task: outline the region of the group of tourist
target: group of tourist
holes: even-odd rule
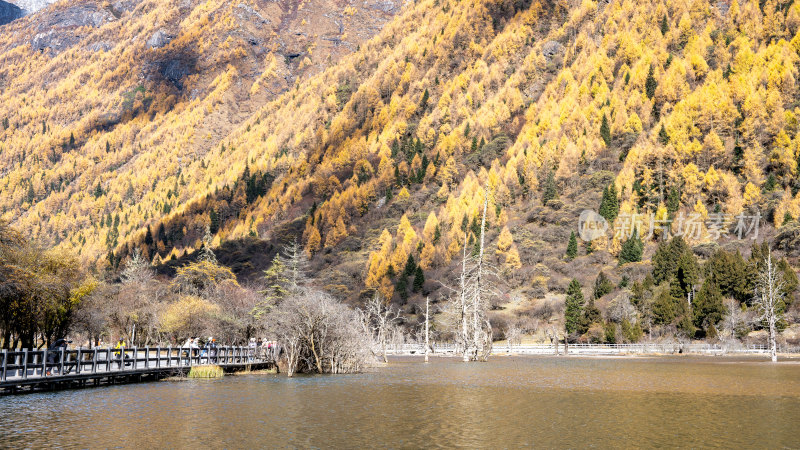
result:
[[[250,338],[248,346],[252,350],[250,356],[251,360],[257,355],[269,359],[273,359],[280,354],[280,353],[277,341],[272,341],[262,338]]]

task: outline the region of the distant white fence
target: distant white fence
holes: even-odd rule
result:
[[[682,353],[716,355],[727,354],[765,354],[769,352],[768,347],[764,345],[720,344],[705,344],[697,343],[683,344],[678,342],[658,343],[649,343],[623,344],[569,344],[568,349],[569,354],[584,355],[656,354],[678,354]],[[553,355],[557,352],[553,345],[547,344],[509,346],[504,344],[493,346],[493,354],[548,355]],[[398,355],[425,354],[424,344],[417,344],[411,343],[393,346],[387,349],[388,353]],[[452,354],[456,352],[456,345],[448,343],[432,345],[432,354]],[[800,347],[792,346],[778,346],[778,353],[800,353]],[[565,347],[562,343],[558,345],[558,354],[565,354]]]

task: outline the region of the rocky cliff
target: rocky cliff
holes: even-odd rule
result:
[[[4,1],[0,0],[0,25],[4,25],[24,15],[21,9],[15,5],[8,3]]]

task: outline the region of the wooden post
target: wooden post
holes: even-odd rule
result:
[[[156,363],[156,367],[159,368],[161,367],[161,349],[159,345],[156,349],[157,354]]]
[[[429,360],[429,321],[429,297],[426,297],[426,304],[425,327],[425,362],[427,363]]]
[[[146,369],[149,368],[149,347],[146,347],[145,350],[145,367]]]
[[[98,352],[97,347],[93,347],[92,364],[92,373],[96,373],[97,369],[97,360]]]
[[[23,349],[23,379],[27,379],[27,367],[28,355],[28,351],[27,349]]]
[[[77,348],[76,361],[76,373],[80,375],[81,370],[82,362],[81,348]]]
[[[46,348],[43,350],[42,363],[42,371],[41,376],[45,378],[47,377],[47,354],[48,350]]]
[[[7,352],[6,350],[2,350],[2,381],[6,381],[7,377]]]

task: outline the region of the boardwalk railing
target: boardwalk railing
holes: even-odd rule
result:
[[[194,365],[214,364],[224,367],[270,362],[274,362],[274,355],[271,349],[240,347],[220,347],[208,349],[181,347],[158,347],[120,349],[102,348],[63,350],[0,350],[0,383],[20,381],[52,379],[56,381],[61,378],[78,375],[116,375],[149,373],[179,369],[183,370]]]
[[[655,354],[659,353],[668,354],[686,353],[701,354],[765,354],[770,352],[766,345],[718,344],[708,344],[696,343],[682,344],[678,342],[665,342],[663,343],[608,344],[569,344],[568,348],[569,354],[600,355],[629,354]],[[509,354],[552,355],[557,351],[552,344],[514,345],[510,347],[505,344],[499,345],[495,344],[493,348],[493,354]],[[392,346],[387,351],[392,354],[424,354],[424,344],[411,344]],[[457,351],[453,343],[434,344],[431,351],[435,354],[451,354]],[[800,353],[800,347],[792,346],[778,346],[778,353]],[[565,349],[564,344],[560,343],[557,350],[563,355]]]

